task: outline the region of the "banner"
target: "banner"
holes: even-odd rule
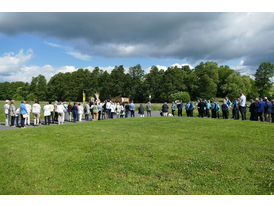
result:
[[[83,101],[84,103],[86,99],[86,95],[84,91],[83,93]]]

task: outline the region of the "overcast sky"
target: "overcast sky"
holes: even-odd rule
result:
[[[158,65],[160,69],[165,69],[169,66],[189,64],[192,68],[202,61],[212,60],[217,61],[219,65],[226,64],[243,74],[253,75],[262,61],[274,62],[274,13],[0,13],[0,81],[30,81],[32,76],[43,74],[49,79],[53,75],[59,72],[71,72],[80,67],[92,70],[96,65],[110,72],[115,65],[133,66],[139,63],[148,72],[151,65]]]

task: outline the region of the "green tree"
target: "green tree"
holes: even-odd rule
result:
[[[257,70],[255,74],[255,81],[260,97],[269,96],[270,96],[270,90],[272,85],[271,78],[273,78],[274,74],[274,64],[272,64],[269,62],[262,62]]]
[[[183,102],[186,102],[190,100],[190,96],[188,92],[175,92],[177,93],[170,94],[169,100],[170,102],[178,100],[183,100]]]

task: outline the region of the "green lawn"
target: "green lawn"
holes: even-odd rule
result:
[[[0,131],[0,194],[250,194],[273,194],[274,124],[260,122],[171,117],[139,118],[109,120],[52,126]]]

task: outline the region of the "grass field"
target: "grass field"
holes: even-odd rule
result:
[[[120,119],[43,127],[0,131],[0,194],[250,194],[273,194],[274,128],[273,124],[259,122],[171,117],[154,118],[140,118]]]

